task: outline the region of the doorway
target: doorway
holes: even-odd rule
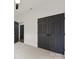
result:
[[[19,23],[14,21],[14,43],[18,42],[19,38]]]
[[[20,41],[23,42],[24,42],[24,25],[20,25]]]

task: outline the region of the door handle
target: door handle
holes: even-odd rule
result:
[[[47,36],[51,36],[51,34],[47,34]]]

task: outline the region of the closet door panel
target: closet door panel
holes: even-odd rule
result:
[[[47,36],[47,33],[48,29],[47,28],[48,24],[46,22],[42,21],[38,24],[38,47],[46,49],[49,49],[49,44],[48,40],[49,40]]]
[[[51,24],[49,21],[48,25],[48,29],[49,37],[48,35],[49,41],[49,47],[51,51],[54,51],[55,49],[55,23],[52,22]]]
[[[60,14],[59,16],[58,14],[58,19],[56,23],[55,24],[55,51],[59,53],[64,54],[64,14]]]
[[[61,34],[60,29],[61,31],[60,26],[60,22],[58,20],[55,24],[55,50],[56,52],[60,52],[61,48],[61,36],[60,38]]]

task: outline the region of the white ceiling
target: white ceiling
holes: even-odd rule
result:
[[[49,6],[52,4],[54,4],[56,1],[56,4],[58,0],[21,0],[21,1],[19,5],[19,9],[15,11],[17,12],[15,13],[20,13],[21,15],[21,13],[26,11],[27,13],[30,8],[31,8],[35,9],[34,8],[40,7],[47,4],[51,4]],[[62,1],[63,1],[64,0],[62,0]],[[54,1],[54,2],[53,3],[53,1]],[[50,2],[51,2],[52,3],[50,3]]]
[[[50,1],[48,0],[21,0],[19,5],[19,9],[17,11],[15,8],[15,18],[17,19],[22,16],[25,12],[27,13],[30,9],[30,8],[34,9],[38,7],[42,4],[46,2],[44,1]],[[16,5],[15,6],[16,8]]]
[[[47,0],[21,0],[20,4],[19,5],[19,9],[15,11],[22,13],[20,12],[27,11],[31,8],[33,8],[37,7],[41,4]]]
[[[64,0],[21,0],[19,5],[19,9],[17,10],[15,9],[15,18],[18,19],[20,17],[23,16],[24,12],[25,14],[28,13],[28,11],[30,10],[31,7],[32,9],[40,8],[41,9],[41,7],[43,7],[44,6],[46,8],[47,5],[49,5],[49,8],[51,5],[53,6],[50,8],[57,6],[59,3],[61,6],[64,5],[64,3],[62,3]],[[62,1],[62,2],[59,1]],[[54,5],[56,5],[54,6]],[[61,3],[62,3],[62,4]],[[15,7],[16,7],[16,6]]]

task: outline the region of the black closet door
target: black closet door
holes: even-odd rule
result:
[[[49,18],[48,21],[49,24],[48,29],[49,33],[51,33],[49,37],[49,46],[51,47],[49,47],[51,51],[53,51],[59,53],[64,54],[64,13],[62,14],[57,15],[53,16],[47,18]]]
[[[64,13],[56,15],[43,18],[41,18],[37,21],[39,21],[38,26],[38,44],[39,42],[38,47],[44,48],[55,52],[57,52],[63,54],[64,54]]]
[[[60,29],[61,25],[60,27],[60,21],[57,21],[55,24],[55,51],[59,53],[61,53],[62,48],[61,45],[61,27]]]
[[[14,22],[14,41],[15,43],[18,42],[19,30],[19,23],[18,22]]]
[[[61,31],[61,37],[60,35],[61,41],[61,45],[62,49],[60,50],[62,54],[63,53],[64,55],[65,47],[65,18],[63,13],[60,17],[60,24],[61,22],[60,27],[61,25],[60,29],[61,27],[60,33]]]
[[[55,24],[55,51],[59,53],[64,54],[64,14],[57,15],[57,19],[56,17],[57,20]]]
[[[50,50],[49,49],[49,40],[47,36],[48,30],[48,24],[46,20],[44,19],[39,19],[38,24],[38,47],[46,49]]]
[[[47,36],[49,40],[49,48],[51,51],[55,51],[55,23],[53,22],[50,23],[49,21],[48,26],[48,36]]]

